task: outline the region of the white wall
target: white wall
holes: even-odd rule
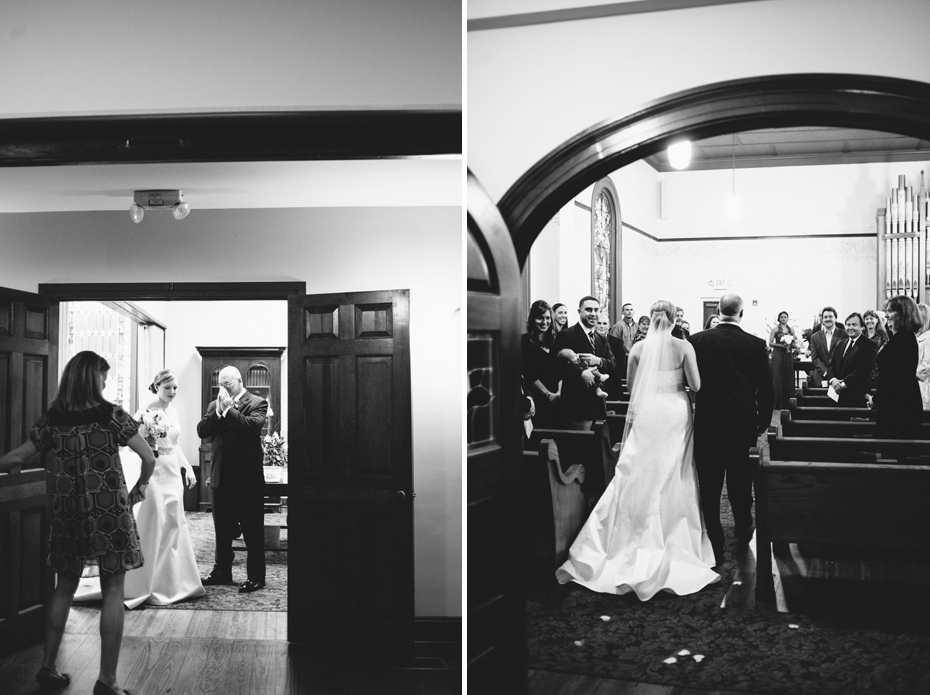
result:
[[[408,0],[345,2],[294,2],[290,0],[225,0],[220,5],[210,0],[165,0],[156,6],[112,0],[78,3],[61,0],[5,0],[0,5],[0,95],[0,117],[44,115],[287,109],[462,107],[461,12],[460,0]]]
[[[702,327],[703,301],[719,299],[726,290],[739,293],[746,302],[744,328],[763,337],[781,310],[787,311],[800,328],[810,327],[814,317],[826,304],[836,307],[842,319],[849,313],[877,307],[877,271],[876,212],[902,173],[908,184],[919,187],[921,170],[930,171],[930,163],[870,164],[740,169],[736,173],[737,191],[744,203],[740,218],[729,219],[725,205],[732,189],[732,171],[689,171],[659,174],[641,161],[612,174],[624,225],[621,229],[621,286],[618,304],[633,302],[635,316],[644,315],[656,299],[667,299],[682,307],[695,332]],[[561,209],[557,220],[548,225],[531,251],[533,297],[566,303],[573,323],[578,298],[590,292],[590,214],[574,201],[590,206],[590,186]],[[666,219],[659,219],[656,193],[658,180],[664,181]]]
[[[688,89],[732,79],[784,73],[849,73],[890,76],[926,82],[930,53],[927,29],[930,24],[930,4],[924,0],[818,0],[767,0],[467,33],[468,165],[495,201],[530,167],[563,142],[603,120],[636,111],[652,101]],[[572,95],[584,94],[585,98],[556,98],[553,86],[570,85]]]
[[[202,210],[177,223],[169,216],[150,215],[139,226],[132,223],[127,212],[0,214],[0,285],[35,292],[41,282],[201,282],[305,280],[308,293],[410,288],[411,319],[410,323],[415,503],[415,554],[416,610],[418,616],[462,616],[462,378],[464,332],[461,320],[462,294],[462,210],[457,207],[391,208],[353,208]]]
[[[280,301],[214,301],[210,302],[190,301],[168,302],[139,301],[135,303],[167,326],[165,337],[165,367],[173,370],[178,375],[179,389],[174,404],[182,418],[182,432],[179,443],[187,459],[195,464],[199,459],[200,438],[196,435],[196,425],[203,415],[201,403],[202,385],[202,360],[195,347],[201,346],[210,347],[287,347],[287,302]],[[286,436],[287,368],[286,352],[282,361],[281,411],[273,416],[282,423],[280,430]],[[151,394],[146,391],[142,398],[150,398]]]

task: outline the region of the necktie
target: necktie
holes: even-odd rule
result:
[[[843,353],[841,360],[840,367],[840,371],[843,372],[845,364],[845,360],[850,348],[854,342],[853,340],[848,340]]]
[[[589,339],[592,346],[592,348],[596,349],[595,336],[593,330],[592,332],[588,334]]]

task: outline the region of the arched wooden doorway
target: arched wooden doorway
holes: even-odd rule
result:
[[[518,287],[520,271],[537,236],[549,220],[573,195],[615,170],[666,148],[676,136],[693,140],[751,129],[818,125],[871,129],[930,139],[930,84],[875,76],[822,74],[795,74],[744,79],[700,87],[653,102],[633,114],[592,126],[541,159],[508,190],[497,206],[501,217],[489,213],[490,201],[470,176],[468,195],[469,219],[468,231],[469,336],[485,337],[494,348],[481,353],[493,365],[519,365],[520,319],[509,310],[479,310],[493,300],[510,308],[499,288]],[[525,639],[525,620],[503,620],[523,599],[520,571],[510,554],[500,553],[501,529],[511,532],[522,527],[518,506],[507,504],[508,498],[520,499],[520,453],[512,453],[508,435],[479,442],[469,450],[469,510],[483,504],[488,512],[468,517],[469,567],[481,567],[482,576],[493,576],[494,583],[482,582],[483,591],[474,591],[469,581],[468,612],[474,626],[488,626],[469,635],[469,675],[488,687],[487,692],[526,693],[526,654],[518,645]],[[488,432],[517,433],[521,425],[520,408],[508,394],[489,415]],[[515,259],[500,241],[500,218],[510,232]],[[504,454],[495,463],[495,475],[484,475],[488,453]],[[489,268],[494,270],[494,288],[485,286]],[[519,553],[521,546],[511,540],[509,553]],[[469,370],[482,368],[469,354]]]

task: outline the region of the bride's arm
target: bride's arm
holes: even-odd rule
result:
[[[697,364],[696,357],[693,346],[687,342],[683,342],[684,354],[684,370],[687,383],[691,391],[697,393],[701,387],[701,379]]]
[[[634,381],[642,351],[642,340],[632,346],[628,359],[627,370],[627,392],[632,394]]]

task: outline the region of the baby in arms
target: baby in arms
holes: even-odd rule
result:
[[[602,374],[594,367],[588,367],[580,358],[578,354],[571,350],[566,348],[559,351],[558,357],[565,362],[571,365],[577,370],[579,374],[586,369],[591,371],[594,375],[595,381],[592,387],[596,389],[596,396],[607,398],[608,394],[599,387],[609,378],[609,375]],[[559,391],[561,391],[561,382],[559,386]]]

